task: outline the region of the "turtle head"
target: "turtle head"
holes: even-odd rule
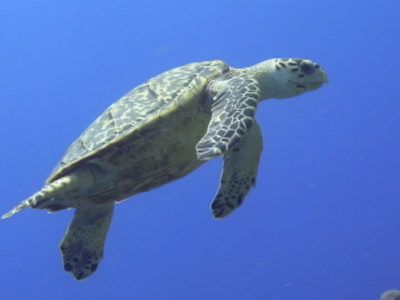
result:
[[[253,66],[249,68],[258,78],[260,85],[262,99],[276,98],[280,99],[293,97],[309,91],[312,91],[317,89],[327,82],[327,77],[325,72],[317,63],[304,59],[282,59],[270,59]]]

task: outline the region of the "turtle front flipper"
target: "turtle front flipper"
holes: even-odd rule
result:
[[[90,206],[83,208],[78,208],[72,221],[68,228],[65,236],[61,243],[60,247],[63,258],[63,263],[65,271],[70,272],[78,280],[84,279],[94,273],[103,255],[104,244],[107,233],[112,219],[114,204],[108,203],[100,206]]]
[[[262,151],[262,137],[260,129],[256,121],[254,121],[252,127],[246,135],[241,139],[239,143],[225,153],[224,158],[224,166],[220,181],[220,186],[216,196],[211,205],[211,207],[214,217],[218,219],[225,217],[242,204],[243,201],[250,190],[255,184],[260,156]]]
[[[259,99],[260,91],[257,79],[251,75],[244,75],[240,76],[235,76],[229,79],[223,80],[216,80],[211,83],[208,89],[208,93],[212,100],[211,106],[212,116],[206,133],[201,139],[196,146],[197,157],[201,160],[207,160],[223,154],[239,141],[251,127],[254,121],[255,112]]]

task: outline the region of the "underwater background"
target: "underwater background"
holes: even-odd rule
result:
[[[263,130],[264,146],[257,183],[242,207],[224,220],[213,220],[209,207],[217,189],[222,159],[211,161],[181,180],[137,196],[117,206],[105,248],[105,256],[96,273],[80,283],[63,270],[58,245],[73,214],[72,210],[51,214],[35,210],[27,210],[11,219],[0,222],[0,294],[2,299],[167,299],[375,300],[386,290],[400,287],[400,141],[400,57],[400,1],[263,0],[147,1],[96,1],[2,0],[0,4],[0,62],[1,140],[0,179],[2,192],[0,206],[2,214],[39,189],[70,143],[109,105],[137,85],[165,70],[195,61],[221,59],[234,67],[244,67],[272,57],[298,57],[311,59],[322,65],[328,74],[330,83],[318,90],[287,101],[270,100],[258,106],[257,118]]]

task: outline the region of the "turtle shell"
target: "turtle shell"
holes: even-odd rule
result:
[[[65,175],[85,161],[101,156],[116,145],[138,134],[144,135],[148,127],[154,127],[159,120],[168,120],[178,109],[183,109],[201,94],[203,93],[210,79],[214,78],[228,71],[229,67],[223,61],[208,61],[188,64],[177,68],[172,69],[150,79],[132,90],[113,104],[88,127],[69,147],[61,160],[47,180],[49,183]]]

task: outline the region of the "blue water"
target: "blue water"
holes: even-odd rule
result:
[[[173,67],[195,61],[221,59],[233,66],[247,66],[272,57],[303,57],[315,60],[328,72],[330,83],[318,90],[289,101],[268,101],[259,106],[257,115],[264,137],[264,148],[257,184],[241,208],[224,220],[214,221],[208,206],[217,189],[221,160],[211,161],[182,180],[144,194],[118,205],[106,244],[105,257],[96,273],[80,283],[63,271],[58,245],[72,216],[72,210],[50,215],[42,211],[29,210],[0,223],[0,291],[2,299],[168,299],[374,300],[386,289],[400,288],[399,214],[400,124],[399,74],[400,68],[400,2],[396,0],[372,1],[291,0],[273,1],[262,0],[148,1],[96,1],[2,0],[0,7],[0,60],[1,140],[0,179],[2,191],[0,207],[2,213],[40,188],[68,145],[109,105],[130,89],[152,76]]]

